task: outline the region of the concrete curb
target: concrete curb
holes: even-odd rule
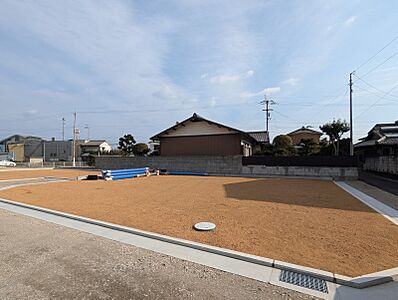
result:
[[[364,288],[381,284],[389,282],[394,280],[394,277],[398,276],[398,267],[395,268],[389,269],[353,278],[348,277],[343,275],[335,274],[334,273],[335,281],[338,285],[339,284],[355,288]]]
[[[53,183],[59,183],[68,181],[69,180],[62,179],[60,180],[52,180],[46,181],[32,182],[28,183],[30,182],[19,184],[15,184],[3,187],[0,187],[0,191],[14,188],[19,187],[33,185],[37,185]]]
[[[309,275],[317,278],[347,286],[357,288],[364,288],[388,282],[393,280],[393,276],[398,275],[398,268],[383,271],[354,278],[336,274],[323,270],[315,269],[280,261],[227,249],[217,247],[203,244],[182,239],[175,238],[159,234],[124,226],[88,218],[66,213],[40,207],[0,198],[0,202],[46,213],[82,222],[132,234],[169,243],[219,255],[255,264],[274,268],[282,270],[288,270]]]
[[[258,179],[270,178],[275,179],[275,178],[288,179],[304,179],[321,180],[330,181],[334,179],[331,177],[316,177],[308,176],[288,175],[274,175],[254,174],[246,174],[242,173],[236,174],[213,173],[208,173],[209,175],[207,176],[224,177],[234,177]]]
[[[0,183],[15,182],[23,181],[36,180],[42,180],[46,178],[44,177],[36,177],[32,178],[24,178],[14,179],[10,179],[0,180]]]
[[[2,168],[0,168],[0,172],[1,172],[24,171],[41,170],[51,170],[55,169],[51,167],[37,168],[33,167],[30,168],[26,167],[23,168],[17,167],[12,168],[6,167]]]

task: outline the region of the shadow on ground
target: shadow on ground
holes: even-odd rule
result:
[[[317,180],[305,180],[270,178],[264,179],[255,179],[250,181],[226,184],[224,186],[226,197],[241,200],[250,200],[277,203],[310,207],[326,208],[367,212],[376,212],[340,188],[331,181]]]

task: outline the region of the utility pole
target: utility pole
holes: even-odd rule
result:
[[[271,114],[270,112],[274,110],[272,109],[270,109],[269,106],[277,103],[267,98],[266,93],[264,96],[264,100],[259,103],[265,106],[264,107],[263,111],[265,112],[265,128],[268,135],[269,133],[269,121],[271,118]]]
[[[46,151],[46,147],[45,140],[43,140],[43,161],[42,165],[44,168],[44,164],[46,160],[46,154],[45,156]]]
[[[65,138],[65,119],[63,116],[62,121],[62,139],[64,142]]]
[[[74,112],[73,131],[73,141],[72,158],[72,166],[75,167],[76,165],[76,112]]]
[[[86,124],[84,128],[85,129],[87,129],[87,139],[89,142],[90,138],[90,128],[88,124]]]
[[[350,156],[353,156],[354,154],[353,141],[353,116],[352,101],[353,88],[352,90],[353,83],[352,80],[352,76],[355,72],[356,71],[349,73],[349,79],[350,97]]]

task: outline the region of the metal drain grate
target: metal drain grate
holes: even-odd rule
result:
[[[299,286],[301,287],[310,289],[324,293],[328,293],[328,290],[327,285],[325,280],[316,278],[308,275],[302,274],[295,272],[286,270],[282,270],[280,274],[279,280],[283,282]]]

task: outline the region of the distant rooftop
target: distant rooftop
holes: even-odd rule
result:
[[[30,141],[32,140],[39,141],[43,139],[41,137],[33,136],[27,136],[16,134],[0,140],[0,144],[3,144],[9,142],[20,142],[29,140]]]
[[[354,145],[357,147],[363,147],[377,145],[398,145],[398,120],[392,123],[383,123],[377,124],[369,131],[367,136],[360,139],[362,141]]]
[[[82,144],[80,145],[87,146],[98,146],[107,141],[103,140],[90,140],[88,141],[81,141]]]
[[[322,132],[317,131],[312,129],[311,128],[302,126],[302,127],[287,134],[288,135],[292,135],[302,133],[304,132],[314,134],[322,135]]]
[[[269,133],[266,131],[250,131],[246,133],[248,134],[252,137],[258,142],[262,143],[266,143],[269,142]]]

